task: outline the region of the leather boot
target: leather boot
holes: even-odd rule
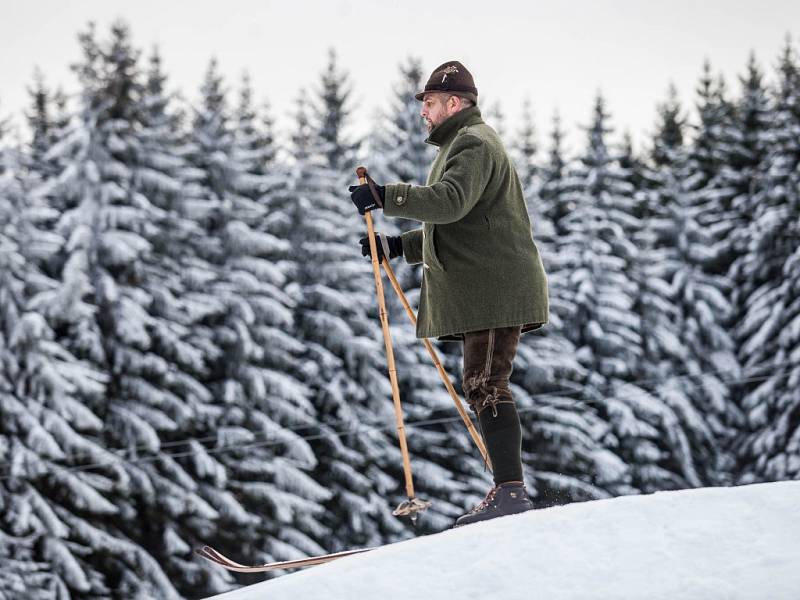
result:
[[[491,489],[484,500],[468,513],[458,518],[454,526],[457,527],[477,522],[489,520],[494,518],[523,512],[533,509],[533,505],[528,495],[523,482],[512,481],[499,484]]]

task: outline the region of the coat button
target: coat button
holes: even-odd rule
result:
[[[395,203],[398,205],[402,205],[405,201],[405,200],[404,196],[398,195],[395,200]]]

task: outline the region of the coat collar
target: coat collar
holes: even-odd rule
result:
[[[460,111],[431,130],[429,135],[425,142],[436,146],[442,146],[452,139],[458,131],[460,129],[465,126],[484,123],[481,117],[479,106],[473,106]]]

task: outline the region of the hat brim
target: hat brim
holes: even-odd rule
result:
[[[477,95],[470,92],[465,92],[449,90],[425,90],[414,95],[416,100],[421,101],[424,99],[425,94],[432,93],[444,93],[450,95],[454,95],[466,98],[477,104],[478,100]]]

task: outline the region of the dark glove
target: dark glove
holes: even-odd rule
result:
[[[376,186],[381,199],[381,206],[377,204],[368,184],[364,184],[356,186],[350,186],[349,190],[351,194],[351,198],[358,210],[359,214],[363,215],[368,211],[378,208],[382,208],[385,198],[385,186]]]
[[[378,262],[382,262],[385,255],[381,238],[386,242],[389,251],[388,258],[391,259],[399,256],[403,256],[402,240],[400,236],[387,236],[379,232],[375,232],[375,238],[377,250]],[[362,237],[359,241],[362,247],[362,256],[371,257],[370,247],[368,237]]]

